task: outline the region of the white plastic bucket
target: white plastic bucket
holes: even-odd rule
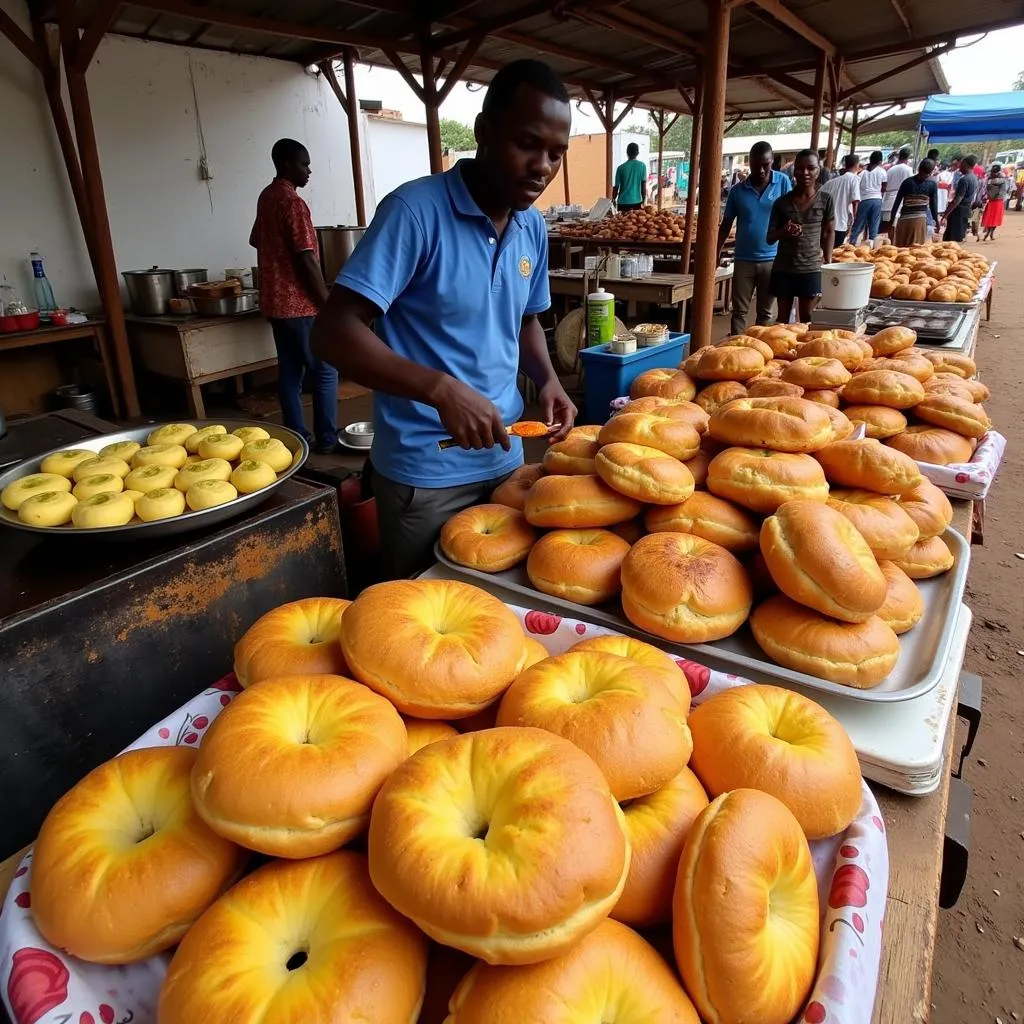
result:
[[[860,309],[869,303],[874,265],[866,262],[826,263],[822,268],[822,291],[821,306],[829,309],[846,310]]]

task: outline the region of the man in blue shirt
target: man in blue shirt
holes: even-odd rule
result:
[[[736,235],[732,299],[731,333],[741,335],[746,329],[748,312],[755,290],[757,294],[756,324],[761,325],[772,323],[775,317],[775,302],[769,287],[772,266],[777,250],[777,244],[768,244],[766,239],[769,216],[775,200],[793,188],[787,175],[773,169],[774,154],[769,143],[762,141],[755,144],[749,152],[750,173],[745,180],[736,184],[729,192],[718,236],[718,250],[719,256],[734,222],[736,226]]]
[[[540,61],[524,60],[508,65],[493,78],[475,125],[477,158],[461,161],[450,171],[407,183],[387,196],[343,270],[314,326],[313,349],[345,377],[374,390],[374,439],[371,453],[385,576],[403,578],[429,565],[440,528],[452,514],[480,502],[523,461],[521,440],[508,437],[504,426],[519,419],[524,405],[517,387],[517,372],[524,372],[538,386],[540,409],[555,441],[567,435],[576,413],[553,369],[537,314],[550,307],[546,225],[533,205],[557,171],[568,146],[571,116],[568,93],[555,72]],[[437,443],[450,434],[460,446],[440,451]]]

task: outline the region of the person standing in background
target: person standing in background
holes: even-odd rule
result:
[[[842,172],[825,183],[821,189],[832,196],[835,206],[835,231],[834,244],[838,246],[844,244],[851,222],[856,220],[861,196],[857,171],[859,167],[859,158],[855,153],[844,156]]]
[[[902,147],[899,152],[897,162],[887,171],[883,193],[882,216],[882,231],[892,237],[893,233],[892,224],[892,212],[898,191],[903,182],[913,175],[913,171],[910,165],[911,150],[907,147]]]
[[[981,220],[981,226],[985,232],[982,240],[994,240],[996,229],[1002,225],[1006,208],[1006,202],[1010,194],[1010,183],[1003,173],[1001,165],[997,163],[992,165],[989,176],[985,184],[985,191],[986,203]]]
[[[863,233],[865,238],[873,243],[878,234],[882,216],[883,192],[885,188],[886,172],[882,165],[883,155],[881,151],[874,151],[870,154],[867,168],[860,173],[858,181],[860,196],[860,202],[848,240],[856,245]]]
[[[284,426],[311,440],[303,419],[302,386],[307,371],[312,382],[314,449],[320,455],[337,451],[337,370],[312,354],[310,338],[314,319],[327,300],[328,291],[320,268],[318,246],[309,208],[296,191],[308,183],[311,173],[308,149],[294,139],[281,139],[272,146],[271,158],[275,168],[275,178],[258,197],[256,218],[248,241],[257,251],[261,311],[271,325],[278,361],[278,389]]]
[[[960,165],[961,176],[957,181],[945,214],[940,221],[940,228],[946,227],[942,238],[946,241],[964,242],[970,224],[972,207],[978,194],[979,182],[973,171],[977,158],[971,154],[962,158]]]
[[[775,304],[770,288],[770,276],[778,245],[766,241],[768,222],[773,205],[777,199],[791,190],[790,180],[783,172],[773,170],[774,154],[769,143],[762,141],[752,146],[749,155],[749,175],[729,191],[717,240],[719,257],[734,223],[736,227],[732,300],[731,331],[736,336],[746,330],[748,312],[752,298],[757,292],[756,323],[765,326],[773,321]]]
[[[936,180],[937,189],[938,207],[940,218],[945,212],[948,205],[950,193],[954,184],[954,174],[948,165],[942,164]]]
[[[646,183],[647,171],[643,163],[638,159],[639,147],[636,143],[629,143],[627,147],[627,160],[616,169],[611,199],[615,202],[619,213],[640,209],[646,198]]]
[[[903,181],[896,195],[892,212],[892,219],[895,224],[892,244],[902,248],[927,242],[929,221],[937,224],[939,220],[936,183],[933,179],[934,164],[931,159],[922,160],[917,173]]]

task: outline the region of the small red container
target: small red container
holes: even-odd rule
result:
[[[51,326],[59,327],[68,326],[69,322],[69,315],[67,311],[62,309],[58,309],[53,311],[50,315],[50,322]]]
[[[26,331],[38,329],[40,326],[40,314],[37,309],[28,313],[16,315],[15,319],[17,324],[16,330],[20,331]]]
[[[19,329],[17,323],[19,317],[13,316],[0,316],[0,333],[11,333],[15,332]]]

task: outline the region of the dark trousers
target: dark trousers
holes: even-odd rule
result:
[[[337,396],[338,374],[336,369],[313,355],[310,340],[314,317],[270,318],[278,360],[278,387],[284,425],[310,440],[304,422],[301,396],[304,377],[309,373],[313,402],[313,418],[315,442],[318,447],[334,447],[337,443]]]
[[[971,209],[961,202],[948,216],[947,223],[943,237],[944,241],[964,242],[971,218]]]
[[[835,230],[834,235],[834,245],[837,247],[844,244],[847,236],[847,230]]]

